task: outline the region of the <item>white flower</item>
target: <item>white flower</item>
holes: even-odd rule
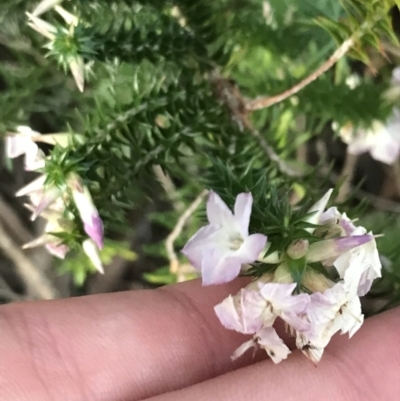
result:
[[[82,221],[84,225],[85,232],[94,240],[99,249],[102,249],[104,238],[103,223],[96,207],[93,202],[89,189],[83,185],[78,175],[71,175],[68,181],[68,184],[71,189],[72,195]]]
[[[326,211],[321,217],[321,223],[334,220],[336,225],[342,229],[343,235],[350,236],[349,238],[359,238],[369,234],[372,240],[346,251],[332,261],[340,276],[344,281],[344,287],[351,292],[356,293],[360,296],[365,295],[370,289],[375,278],[381,277],[381,270],[382,266],[380,261],[375,239],[373,237],[372,233],[367,233],[367,230],[361,226],[356,227],[345,214],[340,214],[335,207]]]
[[[35,170],[44,167],[44,154],[33,140],[33,138],[40,135],[38,132],[34,131],[28,126],[17,126],[17,133],[8,133],[5,139],[6,145],[6,153],[9,158],[14,158],[25,155],[25,170]]]
[[[322,356],[324,349],[328,344],[332,336],[339,331],[343,334],[348,333],[350,338],[360,328],[363,322],[364,318],[361,311],[361,304],[357,295],[349,292],[345,289],[344,284],[339,282],[332,287],[323,292],[316,292],[310,295],[311,301],[307,310],[307,319],[311,323],[312,329],[306,333],[297,332],[296,341],[297,348],[301,349],[304,354],[316,364]]]
[[[267,236],[260,234],[249,235],[248,229],[253,199],[251,193],[242,193],[237,196],[233,214],[219,196],[214,192],[210,192],[207,204],[207,213],[209,224],[198,231],[185,246],[182,251],[189,259],[193,266],[202,273],[203,285],[219,284],[231,281],[239,275],[242,265],[254,262],[266,245]]]
[[[400,109],[395,108],[389,118],[385,123],[375,120],[369,128],[356,128],[350,123],[340,128],[339,134],[344,142],[348,145],[347,152],[351,154],[358,155],[364,153],[369,152],[374,159],[389,165],[393,164],[397,159],[400,153]]]
[[[259,287],[258,291],[254,290],[242,289],[237,295],[228,297],[214,308],[219,319],[226,328],[246,334],[253,334],[259,331],[263,327],[269,327],[273,325],[277,317],[279,317],[289,324],[292,328],[301,332],[309,331],[310,325],[303,319],[300,316],[306,313],[307,308],[309,301],[309,294],[292,295],[293,291],[296,287],[295,283],[288,284],[272,283],[263,284],[259,282]]]

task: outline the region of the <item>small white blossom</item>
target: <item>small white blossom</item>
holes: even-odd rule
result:
[[[242,265],[254,262],[266,245],[267,236],[260,234],[249,234],[248,229],[253,199],[251,193],[242,193],[237,196],[233,213],[215,192],[210,192],[207,204],[207,216],[210,224],[202,228],[192,237],[182,250],[196,269],[202,272],[203,285],[219,284],[231,281],[239,275]]]

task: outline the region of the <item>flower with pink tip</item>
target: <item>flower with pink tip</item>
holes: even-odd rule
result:
[[[382,266],[380,260],[375,239],[371,232],[367,234],[367,230],[361,226],[356,227],[344,212],[342,215],[336,208],[329,208],[321,217],[321,223],[334,222],[342,231],[342,235],[349,236],[346,238],[360,238],[369,235],[371,240],[365,242],[342,253],[333,259],[332,263],[338,271],[340,278],[344,279],[344,286],[348,291],[356,293],[360,296],[364,295],[370,290],[372,283],[376,278],[381,277],[381,270]],[[342,240],[345,238],[339,238]]]
[[[43,213],[42,217],[43,217],[47,220],[44,231],[44,234],[32,241],[24,245],[23,249],[33,248],[39,246],[45,246],[46,250],[51,254],[56,257],[63,260],[70,249],[66,244],[65,245],[62,241],[58,236],[53,234],[64,232],[70,229],[69,224],[67,220],[63,218],[62,213],[55,211],[50,211]],[[27,206],[30,210],[34,209],[32,206],[28,205]]]
[[[249,234],[248,230],[253,199],[251,193],[242,193],[237,196],[233,213],[217,194],[211,190],[207,204],[207,214],[209,225],[202,228],[191,238],[182,251],[189,259],[193,266],[202,273],[203,285],[221,284],[231,281],[239,275],[242,265],[256,261],[266,244],[267,238],[264,234]]]
[[[82,184],[80,178],[76,175],[72,175],[68,181],[68,184],[71,189],[72,195],[82,221],[84,224],[84,229],[88,236],[93,239],[99,249],[102,249],[103,245],[104,237],[103,224],[97,209],[94,204],[88,188]]]

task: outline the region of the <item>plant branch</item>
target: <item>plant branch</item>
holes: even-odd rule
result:
[[[333,66],[347,53],[354,44],[354,38],[352,37],[344,41],[329,58],[324,63],[308,76],[292,87],[277,95],[268,97],[259,97],[246,103],[246,110],[250,112],[256,110],[267,108],[284,100],[295,94],[314,81]]]
[[[179,199],[179,195],[173,182],[170,176],[163,171],[161,165],[153,165],[153,171],[157,179],[165,191],[167,196],[171,203],[175,211],[179,212],[184,209],[184,203]]]
[[[179,261],[176,253],[174,249],[174,243],[181,233],[183,228],[187,221],[201,203],[205,197],[208,193],[208,190],[203,190],[195,199],[184,212],[180,217],[171,233],[168,236],[165,242],[165,246],[170,264],[170,272],[174,274],[179,274]]]
[[[28,292],[39,299],[53,299],[57,297],[56,291],[53,287],[50,282],[38,268],[24,255],[20,249],[9,237],[2,224],[0,222],[0,247],[4,254],[14,263],[17,270],[27,287]]]
[[[237,87],[228,80],[215,73],[213,80],[214,79],[216,86],[217,94],[230,110],[234,119],[242,130],[246,128],[249,134],[256,140],[267,157],[277,165],[280,171],[288,176],[301,176],[302,172],[292,168],[285,163],[268,143],[266,140],[251,122],[245,108],[245,100]]]
[[[351,191],[352,186],[351,186],[355,171],[358,159],[358,155],[356,155],[346,152],[346,155],[344,164],[339,178],[342,182],[342,185],[340,187],[339,192],[336,199],[336,202],[341,203],[345,201],[349,195]]]

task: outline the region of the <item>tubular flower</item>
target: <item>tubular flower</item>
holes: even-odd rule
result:
[[[215,192],[210,192],[207,204],[207,214],[209,225],[202,228],[191,238],[182,251],[189,259],[193,266],[202,273],[203,285],[219,284],[231,281],[240,274],[241,265],[254,262],[266,245],[267,237],[262,234],[250,234],[248,229],[253,199],[251,193],[242,193],[237,196],[233,213]]]
[[[93,239],[99,249],[102,249],[104,237],[103,224],[97,209],[94,204],[90,193],[87,187],[83,185],[80,179],[77,175],[74,175],[69,178],[68,184],[71,189],[74,202],[79,212],[81,219],[84,224],[84,229],[88,236]]]

